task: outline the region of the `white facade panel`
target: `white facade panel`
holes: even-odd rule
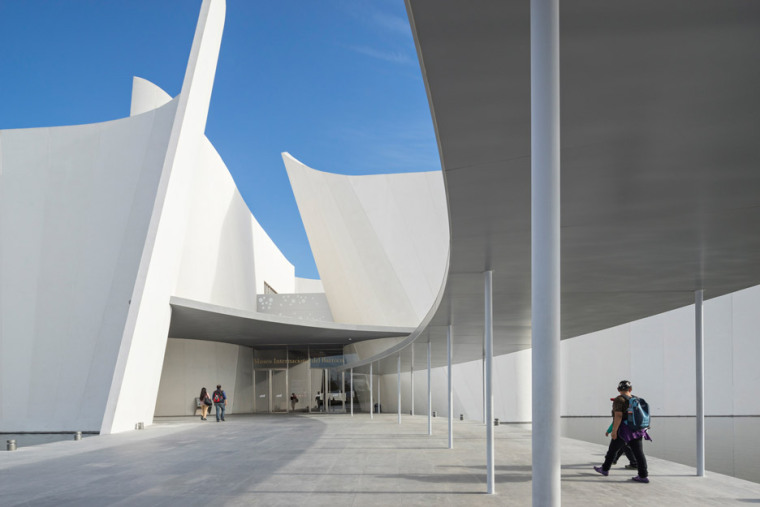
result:
[[[589,405],[597,405],[597,400],[606,402],[606,412],[597,415],[605,415],[609,413],[609,399],[615,392],[610,393],[610,386],[600,379],[611,377],[620,377],[612,387],[617,385],[618,380],[631,376],[629,346],[629,331],[623,325],[574,339],[578,341],[574,347],[561,347],[562,358],[561,407],[561,413],[565,415],[588,415],[581,412],[582,408]],[[593,370],[585,366],[593,363]]]
[[[733,294],[733,331],[731,344],[727,343],[723,346],[733,349],[733,369],[729,372],[725,372],[726,376],[731,376],[733,381],[733,401],[734,415],[760,415],[760,399],[757,394],[757,387],[760,383],[760,368],[757,363],[760,358],[760,304],[760,286],[756,286]],[[706,407],[707,413],[711,413],[710,400],[706,400]]]
[[[199,155],[199,163],[191,191],[191,199],[194,204],[188,211],[188,223],[184,245],[180,254],[182,261],[174,295],[193,300],[240,309],[256,310],[256,280],[254,254],[253,222],[251,214],[239,193],[230,174],[216,151],[208,140],[204,138]]]
[[[295,292],[298,293],[312,294],[319,293],[324,293],[324,288],[321,280],[316,279],[310,279],[295,277]]]
[[[264,284],[265,282],[278,293],[296,293],[295,268],[285,257],[254,217],[251,214],[254,246],[254,253],[256,260],[256,290],[258,294],[265,294]]]
[[[442,175],[438,172],[361,176],[345,176],[313,170],[284,153],[283,157],[325,291],[336,322],[359,324],[416,327],[428,312],[440,291],[448,259],[449,238],[448,219]]]
[[[612,328],[561,341],[562,395],[561,415],[566,416],[608,416],[618,381],[626,378],[634,384],[634,393],[644,397],[650,405],[653,416],[694,416],[695,410],[694,307],[689,306]],[[760,342],[757,338],[760,327],[760,286],[705,301],[705,407],[707,415],[760,415],[760,399],[754,394],[754,387],[760,383],[760,370],[756,365],[760,352]],[[494,358],[494,416],[507,422],[528,422],[531,418],[531,353],[530,349]],[[477,360],[454,365],[454,415],[464,414],[466,419],[478,420],[482,418],[482,362]],[[433,409],[443,418],[447,413],[447,373],[445,367],[433,368]],[[424,368],[415,370],[415,414],[427,414],[427,373]],[[384,403],[389,403],[396,409],[396,376],[390,373],[383,378]],[[402,409],[406,414],[410,410],[409,375],[402,373]],[[426,343],[416,346],[417,355],[424,353]]]
[[[528,422],[531,418],[531,355],[529,349],[515,353],[494,357],[494,417],[503,422]],[[483,401],[482,360],[453,364],[454,417],[458,420],[460,413],[468,420],[483,420]],[[448,417],[447,395],[447,367],[437,367],[432,370],[432,390],[433,410],[437,412],[439,417]],[[415,373],[415,414],[420,415],[427,414],[427,369],[417,369]],[[390,374],[383,376],[383,392],[388,390],[387,399],[384,394],[384,403],[388,403],[395,409],[397,400],[396,375]],[[408,414],[411,407],[409,374],[402,372],[402,412]]]
[[[1,274],[0,389],[19,394],[1,399],[0,427],[1,431],[99,430],[110,381],[130,300],[176,103],[172,103],[142,116],[92,125],[3,131],[2,170],[0,185]]]
[[[217,384],[221,384],[228,398],[227,412],[232,413],[251,413],[253,409],[253,353],[252,348],[216,342],[169,338],[167,346],[155,410],[155,416],[172,416],[195,415],[195,400],[199,395],[202,387],[206,387],[210,396]]]
[[[735,341],[732,339],[733,329],[733,307],[735,299],[739,297],[738,293],[727,297],[723,297],[710,300],[704,303],[704,351],[706,359],[705,364],[705,398],[710,401],[710,410],[713,415],[728,414],[734,414],[734,396],[724,395],[734,391],[733,378],[733,346],[727,346]]]
[[[583,359],[591,349],[606,350],[604,356],[609,357],[607,330],[563,341],[561,345],[564,356],[575,358],[562,363],[563,375],[573,386],[573,410],[563,408],[562,415],[605,415],[609,413],[609,397],[615,396],[615,386],[620,379],[627,378],[633,383],[634,393],[646,398],[654,415],[683,416],[695,415],[696,384],[694,322],[694,309],[693,305],[623,325],[612,329],[625,329],[629,334],[630,355],[621,357],[623,362],[619,370],[609,368],[606,361],[589,354],[587,360]],[[705,410],[707,415],[760,415],[760,401],[754,394],[754,386],[760,384],[760,370],[755,366],[760,353],[760,342],[757,331],[760,327],[760,286],[708,300],[704,303],[705,353]],[[609,394],[606,399],[602,396],[588,397],[575,397],[574,393],[598,390],[600,385]]]

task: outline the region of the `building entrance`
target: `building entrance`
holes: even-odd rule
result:
[[[288,411],[288,374],[287,369],[269,369],[265,370],[254,370],[254,394],[255,400],[254,409],[256,413],[279,413]]]
[[[325,346],[318,348],[274,347],[259,347],[253,349],[253,409],[255,413],[321,412],[334,413],[348,412],[351,400],[350,373],[336,369],[346,363],[341,346],[329,347]],[[353,395],[357,411],[359,408],[359,400],[355,391]]]

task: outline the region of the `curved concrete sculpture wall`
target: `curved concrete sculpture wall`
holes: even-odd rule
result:
[[[177,296],[213,304],[255,311],[257,291],[263,293],[264,281],[282,293],[296,291],[295,271],[248,210],[223,162],[204,134],[225,15],[225,0],[204,0],[180,96],[174,99],[150,82],[135,77],[130,117],[103,123],[75,126],[0,131],[0,392],[14,394],[0,398],[0,431],[43,431],[84,430],[108,433],[133,429],[137,421],[149,424],[153,420],[171,316],[170,297]]]
[[[335,322],[356,324],[417,327],[427,313],[441,290],[447,264],[449,243],[448,213],[442,174],[437,172],[350,176],[322,172],[309,168],[285,152],[283,158]]]
[[[14,394],[0,397],[0,431],[100,430],[135,283],[177,106],[176,99],[160,108],[135,117],[91,125],[1,131],[0,155],[0,263],[0,392]]]

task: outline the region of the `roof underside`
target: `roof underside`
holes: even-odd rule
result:
[[[760,1],[702,0],[615,2],[576,0],[561,4],[562,338],[575,337],[694,303],[694,290],[704,289],[706,299],[760,284]],[[481,358],[483,334],[483,270],[494,269],[494,353],[502,354],[530,347],[530,54],[528,1],[408,0],[408,7],[435,122],[446,183],[451,224],[451,264],[445,295],[428,332],[436,342],[446,335],[436,329],[453,323],[456,361]],[[434,364],[444,364],[445,348],[434,344]],[[415,366],[425,366],[421,346]],[[387,361],[389,370],[395,370],[395,361]]]
[[[224,342],[252,347],[285,346],[299,346],[344,345],[370,339],[403,336],[407,335],[414,329],[393,327],[350,325],[317,321],[309,321],[224,307],[175,297],[171,297],[172,314],[169,337]]]

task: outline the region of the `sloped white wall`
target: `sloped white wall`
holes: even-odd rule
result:
[[[195,399],[199,394],[202,387],[206,387],[210,396],[217,384],[221,384],[228,398],[227,413],[253,413],[253,350],[247,347],[215,342],[169,338],[167,344],[155,412],[155,416],[172,416],[195,415]]]
[[[137,276],[113,374],[100,433],[112,433],[134,429],[134,421],[151,422],[157,396],[171,315],[169,298],[175,290],[180,270],[180,259],[189,222],[188,217],[194,204],[191,199],[194,180],[198,167],[222,34],[226,9],[225,0],[203,0],[188,63],[174,118],[145,240]]]
[[[353,176],[338,175],[313,170],[286,154],[282,154],[331,310],[336,322],[356,324],[416,327],[428,312],[440,290],[447,263],[449,243],[448,215],[441,172]]]
[[[177,104],[176,100],[158,109],[138,116],[104,123],[66,127],[0,131],[0,337],[0,411],[0,431],[23,431],[100,430],[111,377],[114,369],[172,123]]]

